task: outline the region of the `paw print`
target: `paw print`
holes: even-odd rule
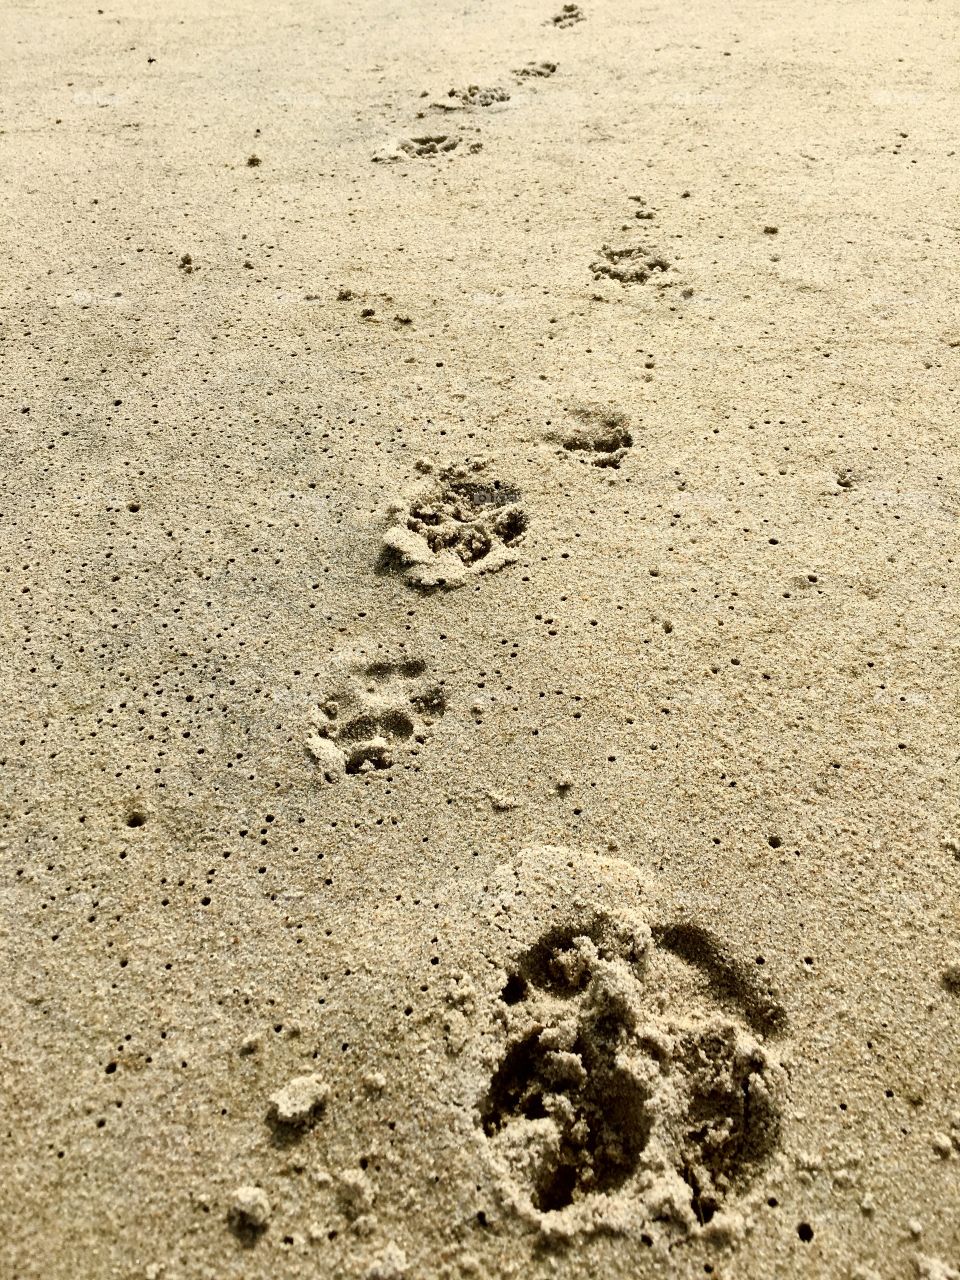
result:
[[[326,782],[335,782],[344,777],[391,769],[401,753],[415,754],[428,739],[432,725],[445,713],[446,701],[442,688],[426,676],[426,664],[417,657],[391,662],[349,662],[332,679],[323,701],[311,711],[311,731],[307,739],[307,750],[316,762],[319,776]]]
[[[379,569],[398,572],[411,585],[425,591],[463,587],[472,577],[501,570],[517,559],[515,548],[529,527],[518,488],[489,476],[484,462],[475,462],[462,466],[451,466],[434,473],[431,462],[420,463],[425,479],[403,500],[390,509],[395,522],[385,531]]]
[[[574,422],[566,428],[550,434],[547,438],[560,444],[563,450],[582,461],[597,467],[618,469],[633,443],[633,438],[626,415],[612,410],[581,407],[569,411]]]
[[[758,990],[705,930],[685,922],[651,929],[636,916],[612,911],[590,911],[547,931],[517,959],[500,993],[510,1040],[478,1105],[478,1118],[495,1166],[503,1173],[516,1209],[549,1236],[616,1228],[618,1223],[664,1221],[695,1231],[745,1190],[779,1146],[783,1073],[755,1033],[778,1030],[784,1017],[775,1002]]]

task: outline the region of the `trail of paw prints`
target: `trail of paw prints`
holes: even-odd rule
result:
[[[580,908],[566,921],[552,926],[515,959],[500,994],[508,1039],[477,1106],[478,1120],[506,1202],[546,1237],[561,1238],[598,1232],[662,1229],[675,1234],[695,1232],[742,1197],[780,1147],[785,1075],[760,1037],[779,1033],[785,1025],[782,1009],[702,926],[684,922],[651,927],[633,913]]]
[[[574,406],[567,411],[568,421],[559,426],[553,427],[545,434],[545,439],[559,446],[559,453],[583,464],[606,469],[619,469],[634,442],[629,420],[625,414],[609,408],[590,406]]]
[[[428,677],[426,664],[421,658],[405,658],[395,661],[367,661],[347,658],[339,660],[324,689],[319,703],[312,709],[306,747],[316,766],[318,779],[331,784],[348,777],[390,770],[405,756],[415,756],[430,737],[433,726],[446,710],[446,698],[441,685]]]
[[[624,286],[652,284],[659,291],[681,286],[683,298],[692,296],[693,290],[684,286],[680,276],[678,263],[659,249],[656,244],[653,225],[657,215],[642,196],[629,197],[636,205],[633,222],[645,224],[641,239],[641,229],[630,223],[623,224],[619,230],[624,238],[615,243],[604,243],[589,266],[594,281],[611,280]]]
[[[483,147],[479,126],[474,121],[485,113],[506,107],[512,97],[511,88],[501,82],[487,85],[473,84],[451,87],[431,100],[428,106],[416,112],[417,124],[408,135],[393,139],[374,153],[371,159],[379,163],[394,163],[409,160],[440,160],[478,154]],[[557,70],[557,62],[544,60],[528,62],[510,72],[515,86],[525,86],[553,76]],[[544,24],[553,28],[566,29],[584,20],[585,15],[577,4],[567,3]],[[460,119],[457,127],[428,127],[431,113],[441,118],[458,112]],[[430,93],[425,90],[420,97],[430,99]]]
[[[504,569],[518,559],[517,548],[528,528],[528,518],[518,488],[490,474],[487,461],[477,460],[436,470],[428,459],[417,464],[423,478],[389,510],[392,522],[383,535],[378,572],[398,574],[411,586],[423,591],[451,590],[465,585],[472,579]]]
[[[392,163],[405,160],[429,160],[446,159],[479,153],[483,146],[478,125],[471,118],[493,107],[501,107],[510,101],[511,93],[502,85],[482,86],[473,84],[462,88],[450,88],[427,108],[417,112],[418,127],[408,136],[395,139],[373,155],[373,161],[381,163]],[[461,119],[455,129],[442,123],[442,118],[453,113],[463,113],[469,118]],[[440,118],[431,123],[428,117],[432,111]]]

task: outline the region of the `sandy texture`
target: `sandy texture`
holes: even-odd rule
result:
[[[958,607],[958,10],[944,0],[665,5],[489,0],[478,3],[126,3],[118,7],[12,1],[0,11],[2,551],[4,610],[0,1274],[13,1280],[518,1277],[953,1277],[960,1269],[960,796]]]

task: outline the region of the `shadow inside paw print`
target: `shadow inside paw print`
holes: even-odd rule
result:
[[[512,1046],[493,1078],[483,1109],[483,1128],[492,1139],[513,1119],[546,1120],[551,1131],[531,1169],[530,1197],[534,1208],[542,1214],[562,1210],[586,1191],[600,1193],[621,1187],[636,1169],[650,1132],[644,1116],[645,1094],[636,1078],[617,1064],[617,1040],[588,1016],[580,1025],[567,1053],[548,1046],[541,1032],[533,1031]]]
[[[758,989],[706,931],[685,923],[652,932],[635,918],[598,912],[547,932],[519,957],[500,993],[513,1035],[478,1105],[479,1121],[495,1163],[506,1174],[518,1208],[548,1234],[569,1235],[627,1221],[669,1220],[693,1231],[746,1189],[779,1145],[783,1079],[780,1068],[746,1027],[781,1028],[784,1020],[775,1000]],[[693,1002],[677,966],[696,965],[707,983],[707,993]]]
[[[396,522],[385,531],[378,571],[399,573],[413,586],[426,591],[464,586],[471,576],[498,571],[516,560],[514,549],[529,525],[518,488],[487,475],[484,463],[472,463],[465,466],[449,467],[430,475],[405,500],[390,509]]]
[[[413,752],[428,740],[430,727],[446,711],[446,699],[441,687],[426,678],[426,665],[421,659],[406,659],[396,662],[356,663],[331,681],[326,697],[311,713],[312,730],[306,744],[324,781],[335,782],[342,777],[389,769],[394,765],[398,749]]]

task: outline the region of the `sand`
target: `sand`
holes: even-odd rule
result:
[[[952,1277],[960,1272],[960,787],[958,721],[958,11],[943,1],[715,5],[385,2],[62,5],[36,0],[0,12],[4,626],[2,1108],[0,1274],[22,1278],[445,1277]]]

